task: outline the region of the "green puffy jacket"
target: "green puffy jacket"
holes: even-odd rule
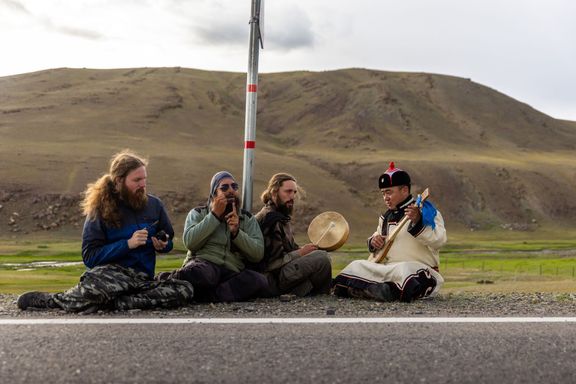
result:
[[[200,258],[234,271],[239,272],[245,268],[245,262],[257,263],[264,257],[264,240],[256,218],[246,211],[242,210],[239,216],[239,230],[237,236],[233,239],[226,223],[218,219],[206,206],[193,208],[186,217],[183,240],[188,252],[184,265],[193,258]]]

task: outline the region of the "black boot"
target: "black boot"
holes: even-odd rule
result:
[[[379,283],[377,284],[373,284],[369,285],[366,289],[367,293],[375,299],[379,301],[386,302],[390,302],[395,300],[396,298],[390,286],[386,283]]]
[[[54,301],[51,294],[43,292],[34,291],[32,292],[27,292],[18,297],[17,303],[18,309],[25,310],[29,308],[60,308]]]
[[[159,272],[154,278],[154,280],[161,281],[167,280],[171,278],[172,278],[172,276],[171,272]]]

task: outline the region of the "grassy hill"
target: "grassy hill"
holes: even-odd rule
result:
[[[297,72],[260,75],[259,85],[254,207],[259,208],[258,196],[270,175],[281,170],[294,174],[306,191],[299,210],[299,229],[302,234],[312,217],[326,210],[339,211],[350,221],[352,240],[364,239],[373,231],[382,204],[376,181],[391,160],[411,174],[416,192],[430,186],[433,201],[443,213],[450,231],[502,229],[523,231],[575,225],[576,205],[572,196],[576,178],[576,123],[553,119],[527,105],[467,79],[422,73],[400,73],[355,69],[322,72]],[[213,173],[226,168],[241,179],[244,135],[245,74],[174,68],[107,69],[57,69],[0,78],[0,237],[44,234],[61,238],[78,237],[83,220],[77,207],[80,191],[103,172],[112,153],[128,147],[149,158],[149,191],[165,199],[178,233],[188,209],[206,200],[209,181]]]

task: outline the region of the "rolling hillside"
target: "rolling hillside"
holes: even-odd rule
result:
[[[327,210],[340,211],[350,222],[352,239],[362,239],[372,233],[382,206],[376,180],[391,160],[412,174],[416,193],[427,186],[451,230],[478,230],[500,228],[525,231],[556,225],[575,226],[576,204],[572,196],[576,180],[576,123],[554,119],[516,100],[467,79],[430,74],[385,72],[360,69],[348,69],[328,72],[298,72],[261,75],[259,85],[254,207],[259,209],[258,195],[270,175],[283,170],[294,174],[307,192],[300,204],[298,223],[302,234],[312,216]],[[228,169],[241,180],[244,133],[245,74],[174,68],[143,68],[106,70],[57,69],[0,78],[0,228],[4,237],[51,233],[56,237],[79,236],[83,220],[77,207],[81,191],[107,168],[108,158],[119,149],[130,147],[150,159],[149,190],[165,199],[178,233],[188,210],[206,199],[209,179],[217,170]]]

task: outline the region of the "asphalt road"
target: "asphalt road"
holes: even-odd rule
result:
[[[0,383],[7,383],[247,383],[510,383],[576,383],[576,323],[467,323],[461,324],[405,323],[401,324],[146,324],[0,325]]]

